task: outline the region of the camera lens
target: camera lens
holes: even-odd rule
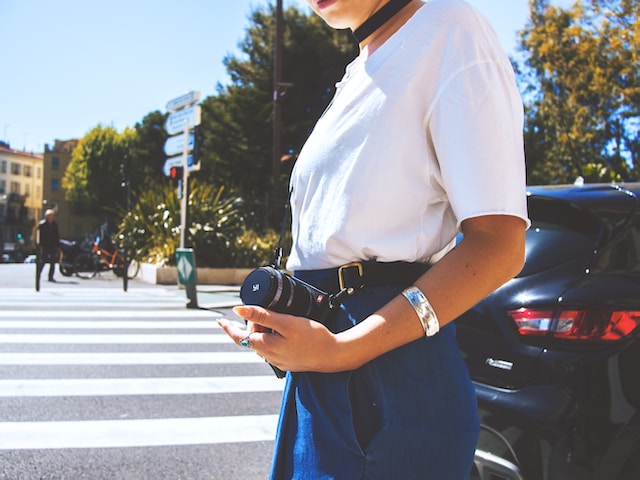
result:
[[[329,309],[327,294],[273,267],[268,266],[258,268],[250,273],[241,286],[240,295],[241,299],[245,305],[258,305],[277,312],[310,318],[320,321]]]
[[[249,305],[257,305],[269,308],[279,300],[282,295],[282,281],[277,278],[279,276],[277,270],[267,267],[261,267],[251,272],[241,286],[240,296],[244,304]]]

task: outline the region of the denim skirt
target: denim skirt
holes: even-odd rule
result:
[[[356,370],[337,373],[287,373],[277,433],[271,476],[271,480],[318,480],[325,479],[348,480],[463,480],[469,477],[479,433],[479,424],[475,393],[456,341],[454,324],[450,323],[432,337],[425,337],[384,354]],[[364,288],[345,301],[329,327],[334,332],[346,330],[377,310],[401,292],[404,286]],[[297,271],[296,276],[309,283],[321,286],[321,280]]]

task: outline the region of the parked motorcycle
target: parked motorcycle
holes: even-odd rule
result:
[[[62,275],[67,276],[72,276],[75,272],[75,262],[77,257],[81,254],[90,252],[91,250],[86,247],[86,242],[80,242],[61,239],[60,242],[60,249],[62,253],[59,268]]]

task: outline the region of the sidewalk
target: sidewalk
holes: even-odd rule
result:
[[[139,279],[129,279],[126,293],[124,290],[123,279],[116,276],[110,271],[100,273],[91,279],[84,279],[74,276],[66,277],[61,274],[56,266],[55,283],[47,282],[48,264],[41,275],[40,291],[36,293],[35,286],[36,264],[0,264],[0,288],[4,290],[16,289],[16,296],[34,298],[32,294],[44,296],[54,294],[58,296],[75,296],[89,290],[114,293],[120,292],[124,295],[134,296],[147,293],[154,297],[165,295],[175,299],[185,299],[185,308],[188,301],[185,290],[177,285],[158,285],[145,282]],[[197,293],[198,307],[206,309],[221,308],[229,308],[241,304],[239,296],[240,286],[210,285],[197,285]]]

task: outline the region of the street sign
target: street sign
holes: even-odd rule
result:
[[[190,105],[197,102],[200,98],[200,91],[190,91],[186,93],[169,101],[166,105],[166,109],[169,111],[174,111],[179,109]]]
[[[174,135],[184,131],[187,120],[190,129],[200,124],[201,120],[201,109],[200,105],[195,105],[190,107],[170,113],[165,123],[165,129],[169,135]]]
[[[187,298],[189,301],[186,308],[198,308],[197,293],[197,275],[195,253],[192,248],[176,248],[176,260],[178,275],[178,282],[185,287]]]
[[[165,163],[163,167],[163,172],[166,177],[170,176],[170,171],[172,167],[183,167],[183,155],[178,155],[166,159]],[[200,171],[200,163],[194,165],[194,160],[193,155],[189,154],[187,158],[187,166],[189,172],[196,171]]]
[[[164,151],[167,156],[171,156],[183,153],[184,149],[184,135],[177,135],[168,138],[165,143],[164,147]],[[188,138],[188,143],[187,147],[188,151],[192,151],[194,147],[195,139],[194,133],[190,131]]]
[[[163,169],[164,176],[171,176],[171,168],[176,167],[183,167],[182,172],[183,177],[179,183],[178,196],[181,205],[180,224],[180,247],[184,248],[187,214],[188,183],[189,172],[200,170],[200,163],[195,164],[193,155],[187,152],[195,149],[195,134],[189,131],[199,126],[201,122],[201,106],[195,104],[200,98],[199,92],[191,91],[169,101],[166,106],[169,114],[165,123],[165,129],[169,136],[176,135],[183,132],[182,139],[178,136],[169,138],[164,145],[165,152],[169,157],[165,162]],[[171,156],[175,154],[181,155]]]

